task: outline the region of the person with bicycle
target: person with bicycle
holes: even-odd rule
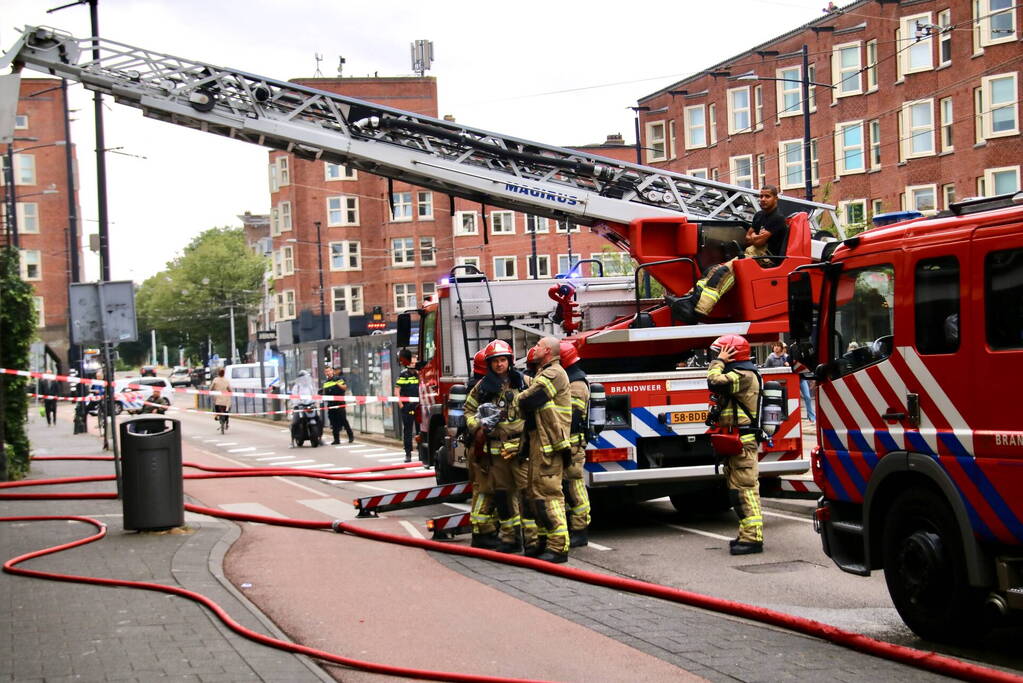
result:
[[[229,418],[227,415],[230,409],[232,400],[230,395],[231,387],[229,382],[225,376],[225,370],[221,368],[217,370],[217,374],[210,386],[211,391],[222,392],[218,395],[214,395],[214,405],[215,419],[220,420],[224,430],[228,429],[229,423]]]

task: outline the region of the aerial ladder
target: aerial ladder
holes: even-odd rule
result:
[[[119,103],[140,109],[147,117],[291,153],[301,159],[336,163],[475,202],[588,226],[633,256],[640,266],[674,294],[686,293],[710,261],[736,255],[746,228],[758,208],[755,190],[520,139],[237,70],[164,54],[103,38],[77,38],[58,29],[28,26],[0,62],[0,69],[26,67],[80,83],[89,89],[110,95]],[[707,337],[727,332],[744,333],[753,341],[774,339],[786,329],[784,275],[818,254],[822,244],[810,241],[822,216],[834,211],[829,205],[784,196],[780,209],[795,216],[789,252],[799,251],[764,275],[751,269],[745,294],[729,295],[740,302],[708,325],[676,325],[666,305],[641,312],[637,293],[637,314],[578,338],[582,356],[615,358],[628,343],[631,353],[678,351],[704,344]]]

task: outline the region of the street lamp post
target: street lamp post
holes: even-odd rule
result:
[[[325,296],[322,255],[321,228],[321,221],[315,221],[319,282],[319,303],[321,327],[321,339],[328,339],[327,327],[325,313]]]

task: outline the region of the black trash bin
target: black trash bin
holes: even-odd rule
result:
[[[155,530],[175,527],[184,525],[184,511],[180,421],[165,417],[147,417],[121,422],[119,431],[121,452],[123,523],[125,530]]]

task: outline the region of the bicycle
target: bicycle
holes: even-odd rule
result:
[[[221,434],[225,433],[228,427],[228,415],[226,410],[219,410],[220,406],[217,406],[215,409],[217,413],[216,418],[219,424],[219,430]]]

